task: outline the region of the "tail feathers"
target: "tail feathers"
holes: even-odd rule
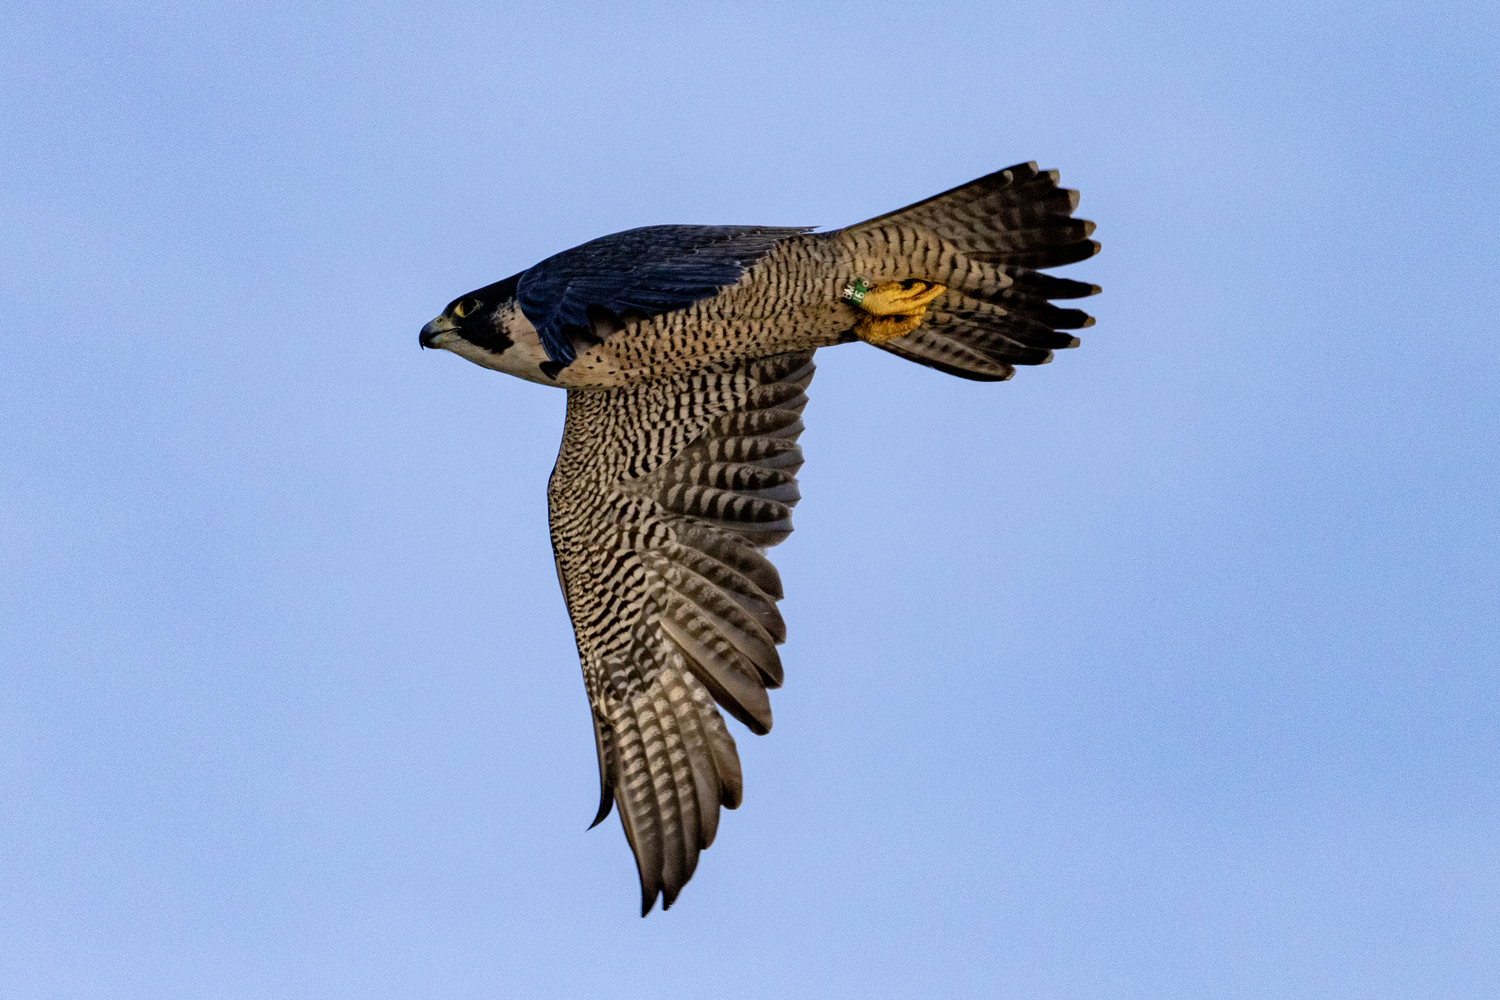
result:
[[[1013,313],[1027,316],[1036,321],[1059,330],[1069,330],[1086,328],[1094,325],[1094,318],[1082,310],[1056,307],[1044,298],[1018,290],[1015,285],[992,296],[991,301]]]
[[[1058,187],[1058,171],[1040,171],[1034,162],[1007,168],[910,206],[855,226],[853,230],[884,227],[915,228],[936,236],[971,265],[964,273],[967,277],[930,306],[921,326],[911,333],[879,345],[884,350],[955,375],[976,380],[1004,380],[1014,374],[1013,366],[1050,362],[1053,350],[1078,346],[1079,339],[1063,331],[1092,327],[1094,320],[1083,310],[1054,306],[1050,300],[1080,299],[1100,292],[1098,285],[1055,277],[1036,270],[1078,262],[1096,254],[1101,246],[1091,238],[1095,223],[1070,216],[1079,204],[1078,192]]]
[[[1057,187],[1058,171],[1040,171],[1033,162],[1007,168],[907,207],[849,228],[855,231],[878,226],[909,226],[929,231],[972,260],[1030,268],[1058,266],[1087,258],[1097,252],[1100,246],[1089,238],[1094,228],[1091,222],[1070,218],[1078,203],[1078,192]]]
[[[1040,245],[1010,247],[1001,239],[995,239],[995,245],[1005,247],[1001,249],[969,252],[965,254],[970,260],[989,262],[1029,269],[1062,266],[1084,260],[1098,253],[1101,247],[1096,241],[1085,239],[1071,239],[1069,233],[1058,233],[1060,240],[1058,245]],[[1022,234],[1051,233],[1056,230],[1024,230]],[[1093,230],[1093,222],[1083,222],[1090,234]]]
[[[977,381],[1002,381],[1010,379],[1014,374],[1014,366],[996,360],[950,336],[925,324],[912,333],[879,345],[882,350],[946,373]]]
[[[993,249],[966,252],[970,259],[989,260],[1004,263],[1015,254],[1054,252],[1066,246],[1071,254],[1080,254],[1092,241],[1085,240],[1096,228],[1092,221],[1057,216],[1046,220],[1037,220],[1044,224],[1023,228],[1007,229],[994,234],[989,238]],[[1083,259],[1091,253],[1075,258]]]
[[[1102,289],[1098,285],[1066,279],[1017,267],[1001,268],[1012,279],[1014,291],[1046,299],[1073,299],[1089,297],[1100,293]]]
[[[1013,301],[1006,307],[949,292],[935,304],[935,308],[928,315],[934,325],[941,325],[955,333],[966,332],[972,336],[999,336],[1026,347],[1046,350],[1071,348],[1078,345],[1079,339],[1048,322],[1045,313],[1038,315],[1026,307],[1029,303]],[[1080,311],[1055,309],[1048,302],[1047,307],[1073,321],[1070,315]]]

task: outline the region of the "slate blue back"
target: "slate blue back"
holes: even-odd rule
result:
[[[517,295],[518,306],[535,327],[548,358],[560,364],[572,363],[576,354],[565,327],[589,328],[588,306],[600,306],[620,316],[633,312],[651,316],[685,307],[739,281],[745,269],[769,253],[781,240],[807,232],[809,228],[663,225],[638,228],[602,237],[545,259],[521,274]]]

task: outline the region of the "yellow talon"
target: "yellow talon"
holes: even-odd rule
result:
[[[879,316],[906,314],[915,314],[920,316],[928,304],[946,290],[944,285],[917,279],[908,279],[901,281],[887,281],[876,284],[866,292],[860,307],[867,312]]]
[[[928,305],[947,289],[944,285],[915,278],[882,282],[867,288],[859,278],[844,292],[843,300],[862,312],[855,326],[855,333],[861,339],[872,344],[881,344],[910,333],[920,325]]]

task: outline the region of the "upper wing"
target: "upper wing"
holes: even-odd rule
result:
[[[735,809],[742,795],[737,749],[713,701],[759,734],[770,730],[772,719],[766,689],[780,686],[783,671],[775,646],[785,640],[785,626],[775,604],[782,596],[778,573],[761,550],[788,537],[798,490],[800,416],[814,369],[811,351],[722,364],[665,380],[613,390],[570,390],[563,443],[548,489],[551,532],[561,586],[572,619],[594,722],[601,782],[600,822],[615,802],[638,865],[644,916],[660,893],[670,907],[716,833],[720,805]]]
[[[518,291],[518,305],[538,332],[540,341],[552,363],[570,364],[580,348],[600,339],[591,332],[596,324],[589,307],[606,309],[617,317],[632,312],[648,316],[681,308],[738,282],[745,269],[769,253],[780,240],[808,231],[806,227],[792,228],[729,226],[664,226],[638,228],[596,239],[543,260],[522,274]]]

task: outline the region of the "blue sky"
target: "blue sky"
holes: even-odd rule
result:
[[[1500,20],[1492,5],[803,5],[471,6],[122,4],[103,9],[10,5],[0,37],[0,275],[6,360],[0,371],[0,994],[7,997],[622,996],[718,989],[739,996],[1494,997],[1500,986],[1500,417],[1495,320]],[[547,545],[544,487],[560,434],[564,395],[417,348],[416,330],[453,297],[596,235],[648,223],[850,224],[1028,158],[1063,171],[1105,251],[1062,273],[1104,285],[1082,347],[1002,385],[967,384],[858,345],[822,352],[808,410],[797,534],[778,550],[790,636],[771,736],[736,728],[747,791],[673,911],[639,919],[634,868],[616,820],[585,835],[598,788],[585,699]]]

